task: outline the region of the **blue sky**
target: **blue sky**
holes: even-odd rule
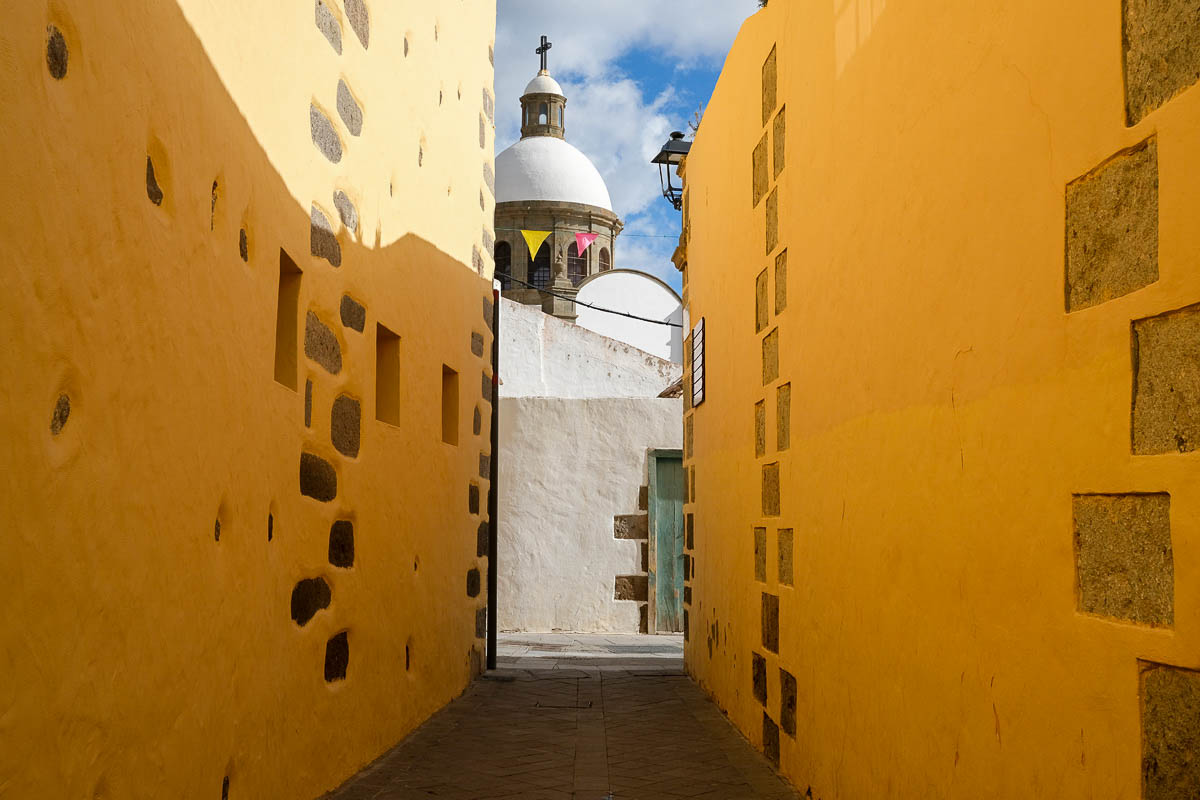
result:
[[[616,266],[642,269],[666,280],[678,290],[681,277],[669,261],[680,232],[680,217],[661,196],[657,168],[648,163],[674,129],[685,131],[697,108],[707,104],[727,53],[743,20],[758,9],[756,0],[688,0],[671,4],[640,0],[612,0],[599,6],[582,0],[499,0],[496,44],[497,154],[519,138],[519,94],[540,66],[534,50],[543,33],[550,38],[549,68],[568,96],[567,139],[591,158],[606,180],[616,210],[626,224],[616,248]]]

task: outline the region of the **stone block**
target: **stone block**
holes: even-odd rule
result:
[[[486,480],[490,480],[491,472],[491,459],[489,454],[485,453],[480,453],[479,458],[479,477]]]
[[[1134,321],[1132,328],[1132,342],[1134,381],[1132,412],[1132,452],[1138,455],[1192,452],[1200,445],[1200,304],[1155,317]]]
[[[353,233],[357,234],[359,229],[359,217],[356,206],[346,193],[340,190],[336,190],[333,195],[333,202],[342,223],[347,229]]]
[[[762,646],[769,651],[777,654],[779,650],[779,597],[764,592],[761,596],[761,608]]]
[[[794,738],[796,733],[797,683],[794,676],[781,668],[780,673],[781,694],[780,701],[780,726],[783,731]]]
[[[692,604],[692,588],[689,584],[684,586],[683,599],[685,604],[690,605]]]
[[[765,216],[765,254],[769,255],[775,250],[779,243],[779,213],[778,188],[767,197]]]
[[[1074,535],[1077,567],[1078,607],[1080,611],[1152,626],[1173,626],[1174,576],[1170,521],[1170,495],[1160,494],[1076,495],[1073,499]]]
[[[482,357],[484,350],[484,338],[482,334],[475,332],[471,333],[471,353],[477,357]]]
[[[60,434],[65,427],[70,415],[71,409],[70,397],[66,394],[60,394],[57,398],[50,423],[50,430],[52,434],[56,436]]]
[[[479,436],[481,432],[482,416],[479,408],[475,407],[473,415],[473,435]]]
[[[786,310],[787,304],[787,262],[788,252],[786,248],[776,256],[775,265],[775,310],[776,316]]]
[[[648,579],[646,575],[623,575],[615,577],[614,600],[621,600],[646,602],[648,595]]]
[[[773,46],[762,67],[762,119],[761,124],[765,126],[769,122],[777,104],[777,63],[776,48]]]
[[[310,129],[311,137],[318,150],[332,163],[339,163],[343,154],[342,144],[332,123],[323,111],[310,103]]]
[[[648,541],[640,543],[640,553],[641,557],[640,564],[640,571],[648,573],[648,565],[649,561],[648,552]]]
[[[756,581],[766,582],[766,566],[767,532],[765,527],[756,527],[753,529],[754,549],[754,576]]]
[[[339,453],[349,458],[354,458],[358,456],[360,445],[361,407],[359,401],[346,395],[341,395],[334,400],[331,412],[331,439],[332,443]]]
[[[685,608],[683,611],[683,637],[685,642],[689,641],[690,639],[689,611]]]
[[[781,385],[777,390],[776,407],[776,428],[777,448],[780,452],[790,448],[790,410],[791,388],[790,383]]]
[[[622,539],[643,540],[648,538],[648,513],[618,515],[614,517],[614,539]]]
[[[330,531],[328,549],[328,560],[331,565],[341,568],[349,568],[353,566],[355,554],[354,541],[354,529],[353,522],[349,520],[338,520],[333,523]]]
[[[752,652],[752,686],[754,698],[765,707],[768,701],[767,672],[767,663],[765,657],[756,652]]]
[[[780,464],[776,462],[762,466],[762,515],[768,517],[780,517]]]
[[[780,528],[778,532],[778,580],[781,585],[790,586],[794,584],[793,530],[789,528]]]
[[[484,182],[492,196],[495,197],[495,175],[493,165],[489,162],[485,162],[483,165],[483,174]]]
[[[495,105],[492,93],[485,86],[482,91],[482,106],[483,112],[490,123],[494,124]]]
[[[764,710],[763,717],[763,752],[766,757],[774,766],[778,768],[780,764],[780,738],[778,726]]]
[[[486,637],[487,633],[488,615],[486,606],[477,609],[475,619],[475,637],[481,639]]]
[[[480,487],[474,483],[470,483],[469,488],[468,497],[469,513],[473,515],[478,515],[480,511]]]
[[[355,32],[365,50],[369,46],[370,22],[368,10],[363,0],[344,0],[344,5],[347,17],[351,27]]]
[[[482,315],[485,323],[490,331],[494,332],[493,328],[494,320],[494,302],[490,296],[485,296],[482,301]]]
[[[326,682],[333,682],[346,679],[350,655],[348,640],[348,632],[342,631],[329,639],[327,643],[324,668],[324,677]]]
[[[1066,311],[1073,312],[1097,305],[1140,289],[1158,280],[1158,171],[1156,139],[1152,138],[1118,154],[1090,173],[1068,184],[1066,191]]]
[[[65,39],[61,31],[55,25],[48,25],[47,30],[47,38],[46,55],[47,67],[52,77],[59,81],[67,75],[69,56],[69,50]]]
[[[775,117],[772,132],[773,156],[773,175],[777,179],[785,167],[786,114],[786,106],[784,106]]]
[[[336,105],[339,114],[350,133],[354,136],[361,136],[363,121],[363,114],[360,106],[344,79],[339,79],[336,94]],[[354,229],[358,226],[348,226]]]
[[[1127,125],[1132,126],[1200,79],[1200,0],[1126,0],[1122,3],[1126,107]]]
[[[485,520],[479,523],[477,530],[477,557],[481,558],[488,556],[489,544],[489,522]]]
[[[639,607],[639,633],[644,634],[649,633],[648,628],[648,604],[641,604]]]
[[[313,384],[311,380],[306,380],[305,393],[304,424],[306,428],[311,428],[312,402]]]
[[[641,511],[648,511],[648,486],[643,485],[639,487],[639,495],[637,508]]]
[[[342,362],[340,345],[336,336],[331,329],[322,322],[314,311],[307,311],[304,348],[306,357],[320,365],[333,375],[337,375],[341,371]]]
[[[239,232],[239,254],[243,262],[248,263],[249,259],[248,242],[248,234],[246,228],[242,227]]]
[[[758,401],[755,405],[754,409],[755,439],[755,453],[756,457],[761,457],[765,455],[766,451],[766,418],[765,401]]]
[[[1193,800],[1200,797],[1200,685],[1200,672],[1163,665],[1142,662],[1140,666],[1141,693],[1142,753],[1142,799],[1147,800]]]
[[[685,539],[685,545],[687,549],[695,549],[694,536],[694,513],[688,513],[685,517],[685,528],[686,532]]]
[[[481,396],[484,401],[490,403],[492,399],[493,381],[491,377],[484,371],[481,375]]]
[[[764,133],[761,139],[752,152],[752,207],[757,207],[769,188],[769,153],[768,136]]]
[[[342,324],[346,327],[361,333],[365,330],[366,311],[365,307],[348,295],[343,295],[340,304],[340,315]]]
[[[291,617],[296,624],[303,627],[313,618],[318,611],[328,608],[331,602],[331,590],[327,583],[322,577],[300,580],[293,588],[290,605]]]
[[[299,474],[300,480],[300,490],[302,494],[322,502],[332,501],[337,496],[337,476],[334,467],[327,461],[312,453],[302,452],[300,462]]]
[[[318,28],[339,56],[342,52],[341,27],[337,19],[324,0],[315,0],[315,21]]]
[[[762,339],[762,379],[764,387],[779,378],[779,329],[775,328]]]
[[[690,459],[694,457],[694,414],[690,414],[685,418],[684,425],[684,447],[683,458]]]
[[[479,596],[481,589],[481,578],[480,571],[476,568],[472,568],[467,572],[466,583],[466,588],[467,596],[473,598]]]
[[[755,324],[755,332],[758,333],[765,329],[769,323],[769,280],[768,273],[765,268],[758,275],[756,279],[755,296],[756,319]]]
[[[335,234],[332,224],[323,212],[315,204],[311,206],[310,233],[310,254],[315,257],[325,259],[334,267],[340,267],[342,258],[340,243]]]
[[[694,503],[696,500],[696,476],[695,467],[694,465],[688,468],[688,475],[690,483],[690,501]]]
[[[147,156],[146,165],[146,187],[148,197],[154,205],[161,206],[164,198],[164,194],[158,183],[152,159],[150,156]]]

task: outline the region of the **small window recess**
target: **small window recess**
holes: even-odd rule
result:
[[[400,392],[400,337],[382,325],[377,323],[376,352],[376,419],[395,426],[400,424],[399,396]]]

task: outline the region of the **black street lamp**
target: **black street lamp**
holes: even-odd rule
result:
[[[650,162],[659,165],[660,179],[663,196],[671,202],[677,212],[682,209],[682,187],[675,187],[671,180],[671,172],[676,170],[690,150],[691,143],[684,140],[684,134],[678,131],[670,133],[670,138],[664,145],[659,154]]]

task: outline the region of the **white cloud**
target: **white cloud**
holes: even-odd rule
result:
[[[682,106],[672,80],[677,71],[697,67],[718,71],[743,20],[757,9],[757,0],[686,0],[672,4],[642,0],[613,0],[600,6],[581,0],[499,0],[496,51],[497,147],[502,150],[519,137],[519,95],[539,67],[534,51],[543,33],[554,43],[549,55],[551,73],[560,81],[568,98],[566,118],[568,140],[590,157],[605,178],[616,210],[626,222],[626,234],[619,239],[616,265],[644,268],[678,286],[679,278],[669,261],[679,229],[679,217],[661,197],[657,169],[648,163],[672,130],[685,128],[691,109]],[[675,67],[644,75],[624,74],[617,62],[634,51],[654,53]],[[669,238],[638,238],[635,233],[665,235]]]

